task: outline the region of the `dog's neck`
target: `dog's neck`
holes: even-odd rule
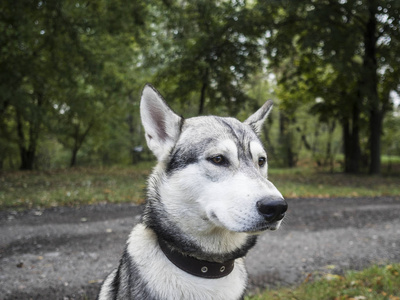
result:
[[[197,259],[193,257],[185,255],[175,250],[164,241],[163,239],[159,238],[158,241],[161,249],[165,255],[175,266],[188,273],[195,276],[203,278],[212,279],[216,279],[224,277],[228,275],[232,272],[234,268],[235,260],[231,260],[220,263],[213,262],[202,260]]]
[[[251,248],[256,244],[257,236],[255,235],[247,235],[240,243],[228,250],[222,250],[218,244],[213,246],[214,251],[211,251],[204,249],[203,243],[194,237],[189,237],[176,226],[165,218],[158,216],[158,217],[153,213],[150,214],[145,212],[143,219],[144,224],[149,228],[153,230],[159,239],[161,238],[177,252],[187,256],[193,257],[197,259],[211,262],[222,263],[239,258],[244,257]],[[211,243],[216,242],[215,239],[208,238],[207,242]]]
[[[158,181],[161,176],[150,176],[149,184],[154,188],[149,189],[148,197],[142,218],[142,222],[149,228],[153,230],[157,236],[165,241],[176,251],[184,255],[196,258],[197,259],[212,262],[221,263],[239,258],[244,257],[247,253],[255,244],[258,236],[245,233],[237,233],[222,229],[209,230],[200,234],[197,228],[191,232],[174,222],[163,206],[158,189],[161,183]]]

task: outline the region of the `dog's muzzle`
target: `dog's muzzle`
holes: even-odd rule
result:
[[[261,214],[268,223],[271,223],[279,221],[283,219],[287,210],[288,206],[286,202],[283,198],[277,199],[263,198],[265,199],[260,200],[256,203],[258,212]]]

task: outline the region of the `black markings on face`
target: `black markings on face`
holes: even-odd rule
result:
[[[180,140],[171,153],[169,161],[167,161],[167,166],[166,171],[167,175],[171,175],[174,171],[181,170],[192,164],[198,163],[204,153],[211,144],[217,144],[224,139],[231,139],[236,146],[238,153],[238,160],[243,164],[250,166],[254,166],[253,158],[250,149],[250,142],[259,138],[251,130],[235,119],[231,118],[212,117],[217,122],[210,126],[210,123],[203,127],[189,129],[193,137],[194,142],[191,141],[187,135],[184,140]],[[215,155],[223,155],[223,153],[215,153]]]
[[[211,142],[216,140],[212,138],[208,138],[194,143],[192,141],[188,141],[182,145],[180,144],[176,145],[172,152],[171,158],[167,164],[167,168],[166,171],[168,175],[172,174],[175,170],[181,170],[192,164],[197,163],[204,152]],[[198,139],[198,136],[193,138]]]
[[[179,148],[172,150],[174,151],[170,160],[167,166],[167,171],[166,169],[167,174],[171,174],[173,171],[183,169],[187,167],[189,165],[198,162],[199,152],[194,149],[193,147],[185,149],[181,148]]]

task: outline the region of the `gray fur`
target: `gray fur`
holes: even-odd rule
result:
[[[186,120],[176,115],[152,86],[146,86],[143,92],[141,107],[142,122],[145,128],[148,145],[158,158],[158,163],[148,181],[147,200],[142,218],[142,222],[133,229],[118,268],[105,281],[99,295],[99,300],[112,299],[240,299],[244,296],[247,276],[242,259],[255,244],[258,234],[265,229],[277,229],[282,220],[268,222],[258,210],[256,203],[260,200],[283,201],[281,194],[266,178],[267,166],[258,166],[257,159],[266,155],[257,134],[273,104],[269,102],[243,123],[233,118],[224,118],[212,116],[191,118]],[[212,262],[223,262],[235,259],[235,267],[231,274],[221,279],[203,279],[178,270],[163,254],[158,244],[158,239],[162,239],[174,250],[191,257]],[[216,156],[223,157],[223,163],[214,162]]]

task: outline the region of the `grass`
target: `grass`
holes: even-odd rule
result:
[[[139,204],[144,202],[144,192],[146,181],[154,162],[145,162],[134,166],[124,167],[105,167],[77,168],[58,170],[25,172],[17,171],[0,173],[0,210],[9,209],[15,209],[20,210],[34,208],[43,208],[55,206],[75,206],[99,203],[122,203],[127,202]],[[366,196],[370,197],[381,196],[399,196],[400,192],[399,176],[385,176],[349,175],[338,173],[333,174],[324,172],[305,166],[292,169],[269,169],[269,175],[270,179],[286,198],[309,197],[351,197]]]
[[[293,288],[284,288],[276,290],[268,290],[263,293],[246,297],[246,300],[309,300],[331,300],[362,300],[366,299],[381,300],[400,300],[400,264],[393,264],[385,266],[373,266],[360,272],[356,272],[352,271],[348,272],[343,276],[328,274],[323,275],[322,277],[314,281],[310,281],[310,277],[300,286]]]
[[[0,174],[0,209],[19,209],[42,208],[56,206],[76,206],[88,204],[103,203],[122,203],[127,202],[139,204],[143,202],[146,179],[150,172],[151,164],[147,163],[143,163],[134,167],[125,168],[121,167],[95,168],[76,168],[52,171],[34,172],[11,172]]]
[[[399,176],[379,176],[357,175],[352,175],[340,173],[333,173],[321,172],[309,167],[300,167],[292,169],[271,169],[269,172],[269,178],[286,198],[294,198],[317,197],[321,198],[340,197],[365,197],[388,196],[396,196],[400,195],[400,191]]]

